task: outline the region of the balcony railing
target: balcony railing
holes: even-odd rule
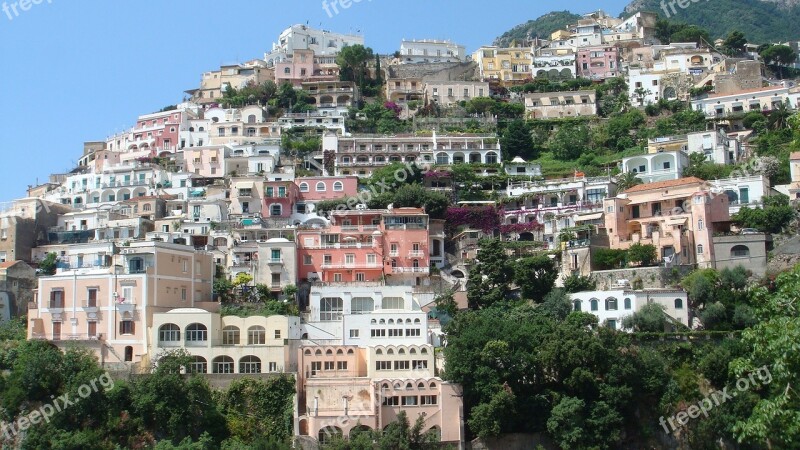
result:
[[[376,263],[335,263],[330,263],[328,264],[322,264],[321,268],[324,269],[379,269],[383,267],[382,264]]]
[[[423,257],[425,256],[425,252],[422,250],[412,250],[411,252],[410,250],[408,256],[412,258],[415,257]]]
[[[392,267],[392,273],[398,274],[409,273],[422,274],[426,274],[430,271],[429,267]]]

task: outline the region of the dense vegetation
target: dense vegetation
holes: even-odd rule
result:
[[[635,333],[620,333],[598,324],[595,315],[572,311],[568,297],[545,280],[535,289],[522,290],[521,296],[510,295],[514,284],[522,281],[515,262],[500,263],[504,256],[497,242],[484,241],[469,280],[479,279],[468,286],[470,310],[456,313],[454,320],[447,325],[446,378],[464,385],[465,416],[471,435],[486,437],[513,432],[545,433],[564,449],[662,448],[664,442],[676,442],[673,436],[662,435],[667,429],[663,418],[671,418],[720,389],[736,390],[737,379],[750,377],[749,388],[680,427],[682,443],[693,449],[714,449],[717,441],[741,443],[743,449],[791,449],[800,435],[797,398],[792,389],[800,376],[800,361],[795,350],[800,318],[796,305],[800,286],[800,267],[765,286],[751,283],[745,270],[698,270],[680,282],[689,292],[692,306],[698,310],[706,331],[683,332],[673,336],[696,336],[685,341],[662,332],[668,321],[661,306],[649,305],[623,323]],[[570,279],[572,289],[592,288],[592,279]],[[534,264],[523,270],[539,280]]]
[[[494,45],[503,46],[508,46],[513,40],[527,40],[537,38],[548,39],[553,32],[564,28],[568,25],[577,21],[582,16],[565,11],[559,11],[546,14],[534,20],[530,20],[524,24],[518,25],[503,34],[495,40]]]

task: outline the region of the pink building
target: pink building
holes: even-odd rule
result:
[[[147,363],[149,329],[154,314],[175,308],[192,307],[211,300],[213,272],[214,268],[210,254],[197,252],[187,246],[157,242],[136,242],[120,249],[117,255],[80,255],[78,260],[98,261],[95,267],[88,269],[61,269],[53,276],[39,278],[38,288],[28,312],[28,339],[48,339],[60,346],[75,342],[95,351],[101,364]]]
[[[220,146],[213,147],[203,147],[183,148],[184,171],[197,175],[203,178],[221,178],[225,176],[225,169],[224,165],[225,157],[225,149]]]
[[[298,357],[298,435],[312,437],[321,442],[328,442],[336,436],[351,436],[356,432],[368,430],[382,430],[397,419],[399,412],[405,411],[412,425],[420,415],[424,415],[423,433],[431,431],[436,434],[442,443],[460,444],[463,437],[461,433],[462,402],[455,386],[433,376],[433,348],[429,346],[397,346],[366,348],[352,346],[323,346],[301,347]],[[418,363],[415,369],[408,369],[412,363]]]
[[[310,80],[313,76],[315,67],[314,60],[314,50],[295,50],[292,57],[280,62],[275,65],[275,82],[279,85],[284,82],[288,82],[300,88],[302,82]]]
[[[421,284],[421,278],[428,276],[430,263],[428,248],[429,236],[429,220],[424,211],[417,208],[396,208],[387,210],[348,210],[331,212],[331,225],[326,228],[299,228],[297,232],[298,254],[298,278],[308,280],[314,279],[326,282],[351,282],[378,281],[391,279],[399,284]]]
[[[113,137],[107,141],[107,150],[132,152],[137,155],[146,156],[167,156],[178,150],[180,129],[188,119],[188,113],[178,109],[139,116],[135,127],[125,132]]]
[[[313,203],[324,200],[337,199],[356,196],[358,192],[358,176],[342,176],[340,177],[306,177],[296,178],[295,182],[299,188],[301,202]]]
[[[578,49],[577,60],[578,77],[599,81],[609,78],[613,78],[620,75],[620,61],[619,48],[612,46],[592,46]]]
[[[605,225],[611,249],[626,249],[635,243],[655,245],[660,257],[674,264],[695,264],[704,268],[714,267],[713,233],[729,230],[730,222],[728,199],[726,195],[715,195],[707,182],[695,177],[676,179],[634,186],[615,197],[604,199]]]
[[[298,201],[299,195],[298,186],[291,181],[265,181],[263,190],[264,194],[263,199],[262,211],[266,211],[265,217],[268,214],[270,218],[287,218],[291,217],[293,205]]]

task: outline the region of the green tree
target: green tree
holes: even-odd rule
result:
[[[473,309],[485,308],[499,302],[505,301],[508,297],[511,283],[514,276],[514,269],[509,263],[503,243],[496,239],[485,239],[480,241],[476,259],[469,272],[469,278],[467,282],[467,292],[469,307]]]
[[[670,42],[693,42],[699,45],[703,45],[711,41],[708,32],[704,29],[695,25],[686,25],[678,30],[674,31],[670,37]]]
[[[558,271],[554,260],[544,253],[540,255],[521,259],[514,264],[514,283],[520,287],[522,298],[528,300],[533,300],[540,303],[553,288],[555,281],[558,276]]]
[[[776,195],[764,198],[763,208],[756,208],[742,207],[732,218],[733,222],[743,228],[755,228],[762,232],[779,233],[793,221],[796,217],[796,212],[789,202],[788,197],[782,194]]]
[[[771,45],[760,52],[760,55],[766,64],[773,66],[778,69],[778,74],[780,78],[784,78],[786,71],[786,67],[797,61],[797,54],[791,47],[784,45]]]
[[[558,321],[563,321],[572,311],[572,303],[568,294],[568,291],[564,289],[555,288],[545,296],[543,301],[539,306],[540,310],[550,317]]]
[[[445,313],[451,317],[455,317],[458,312],[458,305],[454,298],[454,292],[451,290],[449,290],[435,297],[434,302],[438,311]]]
[[[352,81],[356,83],[360,89],[364,88],[366,79],[368,78],[368,63],[374,58],[373,50],[360,44],[346,46],[341,50],[336,58],[336,62],[340,69],[340,79],[343,81]]]
[[[39,269],[42,274],[47,275],[54,275],[56,272],[58,260],[57,254],[53,252],[49,252],[45,257],[39,264]]]
[[[623,172],[618,176],[616,180],[617,190],[620,193],[635,186],[643,183],[636,173],[632,172]]]
[[[723,47],[726,53],[730,56],[736,56],[744,53],[747,41],[743,32],[737,31],[731,31],[723,42]]]
[[[466,109],[467,113],[472,114],[486,114],[491,112],[496,103],[494,99],[487,97],[477,97],[472,99],[466,103]]]
[[[573,293],[585,291],[591,291],[596,289],[596,280],[591,276],[584,277],[579,274],[574,274],[565,278],[563,283],[565,291],[568,293]]]
[[[523,120],[515,120],[509,123],[501,139],[501,145],[504,156],[510,160],[517,156],[529,161],[538,158],[538,151],[534,147],[534,143],[531,131],[527,125]]]
[[[655,246],[650,244],[645,244],[635,243],[628,248],[627,253],[627,262],[637,264],[643,267],[651,266],[653,263],[658,261],[657,250]]]
[[[500,388],[488,403],[483,403],[475,407],[472,411],[468,420],[468,424],[470,428],[478,437],[483,438],[498,436],[507,426],[507,421],[504,419],[514,414],[515,405],[515,398],[513,394],[510,390]]]
[[[656,303],[651,303],[644,306],[633,314],[624,318],[622,324],[623,328],[641,332],[663,332],[668,322],[666,317],[665,308],[663,305]]]
[[[583,153],[587,151],[590,143],[590,136],[588,128],[583,125],[573,125],[563,124],[554,135],[550,142],[549,146],[555,158],[564,161],[571,161],[576,159]]]

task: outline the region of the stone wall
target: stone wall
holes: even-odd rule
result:
[[[441,81],[468,81],[477,80],[478,68],[477,64],[470,62],[463,63],[434,63],[394,65],[387,67],[387,78],[421,78],[424,82]]]
[[[552,442],[547,436],[538,433],[532,434],[525,434],[519,433],[517,434],[506,434],[494,438],[480,439],[476,439],[467,444],[467,448],[471,450],[530,450],[535,449],[539,446],[546,450],[557,450],[559,447]]]
[[[645,289],[652,288],[671,288],[676,286],[680,279],[695,269],[691,264],[685,266],[675,266],[671,268],[657,267],[635,268],[598,271],[593,271],[592,274],[597,283],[597,288],[600,290],[612,289],[617,280],[628,280],[634,288],[638,288],[634,283],[641,280],[641,288]]]

